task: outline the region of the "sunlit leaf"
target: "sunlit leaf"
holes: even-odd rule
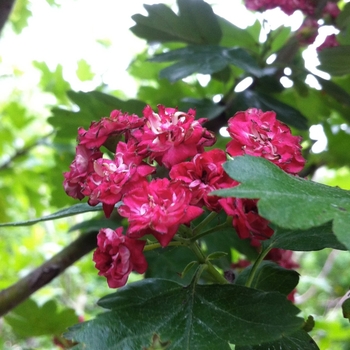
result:
[[[350,237],[348,233],[348,228],[350,224],[350,192],[336,188],[330,187],[287,174],[274,164],[265,159],[246,155],[238,157],[224,164],[225,171],[233,178],[241,183],[238,187],[213,192],[213,194],[229,197],[252,198],[259,199],[258,206],[260,214],[273,223],[284,228],[305,230],[315,226],[320,226],[333,220],[333,231],[339,241],[350,250]]]
[[[9,324],[17,335],[24,338],[46,335],[59,335],[69,327],[78,322],[78,318],[73,309],[64,309],[61,311],[58,310],[56,302],[54,300],[50,300],[41,306],[37,305],[32,299],[28,299],[14,309],[4,317],[5,321]]]
[[[155,41],[161,42],[172,41],[179,41],[191,44],[215,44],[219,42],[221,38],[221,30],[216,17],[210,5],[201,0],[195,0],[191,1],[183,0],[178,0],[179,12],[178,16],[167,6],[163,4],[149,5],[143,5],[148,13],[148,17],[138,14],[131,17],[137,24],[130,29],[134,34],[150,42]]]
[[[91,67],[87,62],[86,60],[82,59],[77,62],[78,66],[76,73],[78,77],[81,81],[88,81],[93,79],[94,75],[94,74],[91,69]]]

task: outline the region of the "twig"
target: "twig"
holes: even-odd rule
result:
[[[16,151],[7,161],[3,162],[0,166],[0,171],[6,169],[10,166],[13,161],[22,156],[28,153],[29,153],[29,151],[38,146],[43,144],[46,139],[51,136],[54,132],[55,131],[53,131],[48,134],[35,141],[33,144],[26,146],[21,149],[16,150]]]
[[[321,271],[317,277],[317,280],[326,278],[327,276],[331,271],[336,257],[339,253],[340,252],[336,250],[332,250],[328,256]],[[305,302],[316,294],[318,289],[315,285],[312,285],[306,292],[299,296],[296,296],[295,301],[296,304],[301,304]]]
[[[96,238],[97,232],[91,232],[82,235],[68,246],[49,260],[26,276],[8,288],[1,291],[0,294],[0,316],[2,316],[18,305],[39,289],[47,284],[75,262],[88,253],[97,246]]]
[[[11,12],[15,0],[0,0],[0,33],[8,18]]]

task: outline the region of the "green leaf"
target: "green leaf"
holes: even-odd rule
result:
[[[341,299],[343,300],[341,307],[342,307],[343,317],[347,319],[349,319],[349,323],[350,321],[350,292],[347,292],[345,296]]]
[[[29,226],[38,223],[38,222],[54,220],[79,214],[88,212],[101,211],[102,209],[102,204],[99,204],[93,207],[85,203],[78,203],[68,208],[60,210],[54,213],[44,217],[25,221],[2,223],[1,222],[0,227],[13,226]],[[122,203],[120,202],[116,204],[116,207]]]
[[[231,264],[231,249],[234,249],[247,257],[247,259],[254,261],[258,255],[256,248],[252,247],[249,240],[240,239],[232,226],[231,223],[212,233],[205,236],[200,240],[201,244],[203,242],[206,248],[206,254],[210,254],[217,251],[221,251],[227,253],[227,256],[220,259],[220,261],[216,261],[215,264],[223,269],[229,269]],[[219,227],[226,222],[227,216],[225,212],[221,211],[213,221],[209,225],[206,229],[215,229]]]
[[[132,283],[114,293],[103,298],[99,301],[99,305],[112,311],[100,314],[96,319],[73,327],[65,336],[69,339],[84,343],[85,349],[141,349],[150,345],[153,335],[157,334],[162,341],[171,342],[167,350],[179,349],[188,350],[205,350],[230,349],[229,342],[234,344],[247,345],[275,340],[295,332],[303,326],[303,319],[295,317],[300,311],[280,293],[260,291],[253,289],[235,285],[191,285],[186,287],[167,280],[148,279]]]
[[[236,346],[234,350],[318,350],[319,348],[315,342],[308,333],[301,329],[294,333],[293,334],[284,336],[279,340],[258,345],[252,346]]]
[[[165,78],[173,82],[186,77],[194,73],[211,74],[223,70],[227,65],[232,64],[242,69],[255,76],[263,76],[266,72],[266,70],[260,68],[256,61],[248,52],[241,48],[227,48],[214,45],[206,45],[198,46],[193,45],[174,50],[154,56],[149,61],[156,62],[179,61],[171,66],[167,67],[160,71],[160,77]]]
[[[197,117],[198,116],[200,116],[200,118],[206,118],[210,120],[214,119],[219,115],[225,110],[225,106],[220,105],[216,103],[209,99],[199,99],[189,98],[185,98],[183,99],[182,99],[179,105],[179,109],[182,110],[187,110],[191,108],[195,108]]]
[[[82,81],[89,81],[93,79],[94,78],[94,74],[91,70],[91,66],[88,64],[86,60],[82,59],[77,62],[78,66],[78,67],[76,71],[77,77]]]
[[[28,299],[17,307],[4,317],[5,321],[12,327],[14,332],[20,337],[25,338],[46,335],[59,335],[69,327],[78,322],[78,318],[73,309],[65,309],[61,311],[58,311],[56,302],[52,300],[47,301],[44,305],[38,306],[32,299]]]
[[[75,225],[70,228],[68,232],[71,232],[79,230],[84,232],[86,233],[94,231],[98,231],[102,228],[108,227],[114,229],[115,229],[119,226],[121,226],[120,222],[105,218],[100,218],[102,219],[96,219],[86,220]]]
[[[221,30],[217,18],[209,4],[201,0],[194,0],[190,1],[184,0],[178,0],[179,12],[178,16],[167,6],[163,4],[149,5],[143,5],[148,13],[148,17],[138,14],[131,17],[137,24],[129,29],[136,35],[147,40],[149,42],[155,41],[159,42],[178,41],[193,44],[215,44],[219,42],[221,38]]]
[[[14,2],[14,6],[10,14],[10,21],[12,25],[13,29],[16,34],[20,34],[24,28],[28,25],[28,19],[32,16],[32,12],[30,10],[30,4],[28,0],[18,0]],[[6,5],[6,3],[3,4]]]
[[[259,199],[258,206],[259,212],[262,216],[278,226],[285,228],[306,230],[312,227],[322,225],[333,220],[333,231],[340,242],[350,249],[350,237],[348,233],[348,228],[350,224],[350,192],[316,183],[308,180],[287,174],[274,164],[265,159],[246,155],[238,157],[224,164],[225,171],[234,179],[242,183],[238,186],[230,189],[214,191],[213,194],[227,197],[252,198]]]
[[[174,281],[180,283],[184,285],[190,283],[193,275],[194,271],[189,271],[184,276],[182,273],[185,267],[193,261],[195,257],[192,251],[187,247],[166,247],[168,248],[158,249],[154,250],[145,252],[145,256],[148,263],[148,268],[145,275],[146,278],[162,278]]]
[[[255,274],[252,282],[251,287],[259,290],[268,291],[276,291],[287,296],[290,293],[295,289],[299,282],[299,273],[293,270],[284,268],[271,261],[263,261],[259,266]],[[238,285],[244,285],[248,278],[252,268],[252,265],[250,265],[241,272],[238,276],[235,282]]]
[[[345,90],[337,84],[330,80],[326,80],[321,78],[317,76],[316,78],[319,82],[322,87],[322,90],[339,102],[345,105],[346,105],[350,106],[350,94]]]
[[[327,248],[331,248],[341,250],[348,250],[345,246],[338,241],[332,230],[332,224],[329,222],[321,226],[313,227],[306,230],[300,230],[277,228],[273,236],[263,243],[274,248],[297,251],[312,251],[321,250]]]
[[[41,76],[40,85],[44,91],[54,94],[57,99],[62,102],[66,103],[67,99],[66,92],[70,89],[70,85],[63,77],[63,68],[61,64],[57,65],[55,70],[51,71],[45,62],[33,61],[33,66],[40,70],[42,74]]]
[[[293,107],[282,102],[278,100],[273,97],[260,92],[256,92],[248,89],[237,95],[238,96],[236,101],[237,105],[237,109],[243,110],[254,107],[260,109],[264,111],[268,111],[272,110],[276,112],[277,116],[277,119],[287,124],[300,130],[308,130],[308,121],[306,117],[298,110]]]
[[[350,73],[350,62],[349,58],[350,54],[350,44],[341,46],[323,49],[322,51],[318,53],[318,57],[321,63],[317,68],[328,73],[331,75],[338,76],[345,75]]]
[[[145,103],[134,99],[123,101],[115,97],[98,91],[84,92],[80,92],[68,91],[68,96],[79,108],[78,112],[69,111],[64,109],[56,108],[51,109],[52,115],[48,120],[57,130],[56,137],[63,139],[76,139],[78,127],[88,128],[91,122],[99,120],[103,117],[109,116],[112,110],[118,109],[124,112],[141,114],[145,106]]]
[[[242,29],[236,26],[227,20],[221,17],[218,17],[219,23],[223,34],[220,43],[221,46],[225,46],[231,48],[237,46],[246,48],[255,52],[258,52],[259,45],[257,41],[253,37],[246,29]]]

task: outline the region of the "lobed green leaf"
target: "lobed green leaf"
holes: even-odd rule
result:
[[[296,332],[303,324],[303,319],[295,317],[300,311],[281,294],[276,292],[265,292],[236,285],[192,285],[185,287],[174,282],[166,280],[146,279],[129,285],[101,299],[98,305],[111,310],[100,315],[94,320],[74,326],[65,336],[69,339],[83,343],[86,350],[93,349],[141,349],[149,346],[155,333],[164,342],[169,342],[168,350],[176,349],[191,350],[205,350],[230,349],[229,343],[248,345],[276,340]]]
[[[234,179],[242,183],[238,186],[230,189],[214,191],[213,194],[226,197],[252,198],[259,199],[258,206],[260,215],[280,227],[296,230],[304,230],[323,225],[332,220],[333,222],[332,230],[340,242],[350,249],[350,237],[348,233],[348,228],[350,224],[350,192],[320,184],[287,174],[278,167],[266,159],[246,155],[238,157],[224,164],[225,171]]]
[[[148,17],[138,14],[131,17],[137,24],[129,29],[136,35],[147,40],[149,42],[161,42],[178,41],[193,44],[217,44],[221,39],[222,33],[217,18],[210,5],[202,0],[194,0],[190,1],[184,0],[178,0],[179,15],[177,15],[167,6],[163,4],[149,5],[143,5],[148,13]]]

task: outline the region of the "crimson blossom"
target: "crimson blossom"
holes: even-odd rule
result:
[[[205,206],[212,211],[218,211],[222,209],[221,205],[218,200],[220,198],[216,196],[210,196],[209,193],[218,189],[233,187],[239,183],[233,180],[227,175],[222,166],[223,163],[227,161],[226,153],[223,150],[217,149],[212,150],[195,155],[191,161],[179,163],[172,167],[169,174],[170,178],[174,180],[180,180],[188,187],[192,194],[191,204],[196,205],[200,207]]]
[[[83,145],[78,145],[76,148],[76,154],[74,159],[70,166],[70,171],[64,173],[64,179],[63,186],[67,194],[73,198],[81,200],[86,196],[82,192],[83,185],[87,178],[89,174],[93,172],[94,165],[94,161],[100,158],[104,155],[97,149],[89,149]]]
[[[292,174],[296,174],[303,168],[305,161],[301,153],[301,137],[293,136],[289,127],[276,119],[276,113],[272,111],[264,112],[255,108],[251,108],[246,111],[238,112],[228,121],[228,131],[233,140],[228,143],[226,148],[228,153],[233,157],[246,154],[267,159],[288,173]]]
[[[103,145],[111,138],[115,138],[119,135],[125,135],[125,141],[127,141],[130,135],[132,130],[142,127],[144,124],[144,119],[139,117],[134,114],[130,115],[127,113],[123,113],[119,110],[113,110],[108,117],[103,118],[97,122],[92,122],[88,130],[81,128],[78,129],[78,136],[79,144],[84,145],[88,148],[97,148]],[[114,153],[115,147],[110,150]]]
[[[146,106],[143,112],[146,121],[145,125],[142,129],[142,134],[135,135],[139,143],[139,153],[149,156],[151,161],[156,160],[158,164],[163,165],[169,168],[176,164],[186,160],[190,157],[194,156],[198,153],[202,153],[205,146],[212,146],[216,140],[214,134],[201,125],[207,120],[203,118],[195,120],[195,111],[191,108],[187,113],[178,111],[176,108],[167,108],[162,105],[158,105],[158,113],[153,112],[150,106]]]
[[[141,186],[141,181],[146,181],[146,177],[150,174],[155,171],[155,168],[143,162],[141,157],[136,155],[135,150],[135,145],[131,142],[126,143],[119,142],[116,149],[115,159],[111,160],[103,158],[97,159],[94,163],[94,171],[87,177],[82,189],[82,193],[90,198],[88,203],[93,206],[99,203],[103,203],[103,207],[106,217],[109,217],[116,203],[120,201],[125,193],[136,186]]]
[[[143,249],[147,241],[142,241],[129,238],[122,233],[123,229],[122,227],[115,229],[104,228],[100,230],[97,236],[97,244],[98,246],[93,255],[93,260],[95,263],[95,267],[99,270],[98,274],[107,278],[107,283],[110,288],[118,288],[124,286],[126,283],[129,275],[133,270],[141,274],[147,270],[148,265],[143,253]]]
[[[203,209],[196,206],[190,205],[191,197],[191,191],[179,181],[171,181],[165,178],[161,179],[158,178],[151,181],[150,183],[144,182],[142,187],[135,188],[124,195],[123,200],[123,205],[118,208],[119,214],[128,219],[129,225],[127,231],[128,236],[134,238],[138,238],[151,233],[160,243],[163,247],[168,245],[178,230],[181,224],[188,224],[203,213]]]

